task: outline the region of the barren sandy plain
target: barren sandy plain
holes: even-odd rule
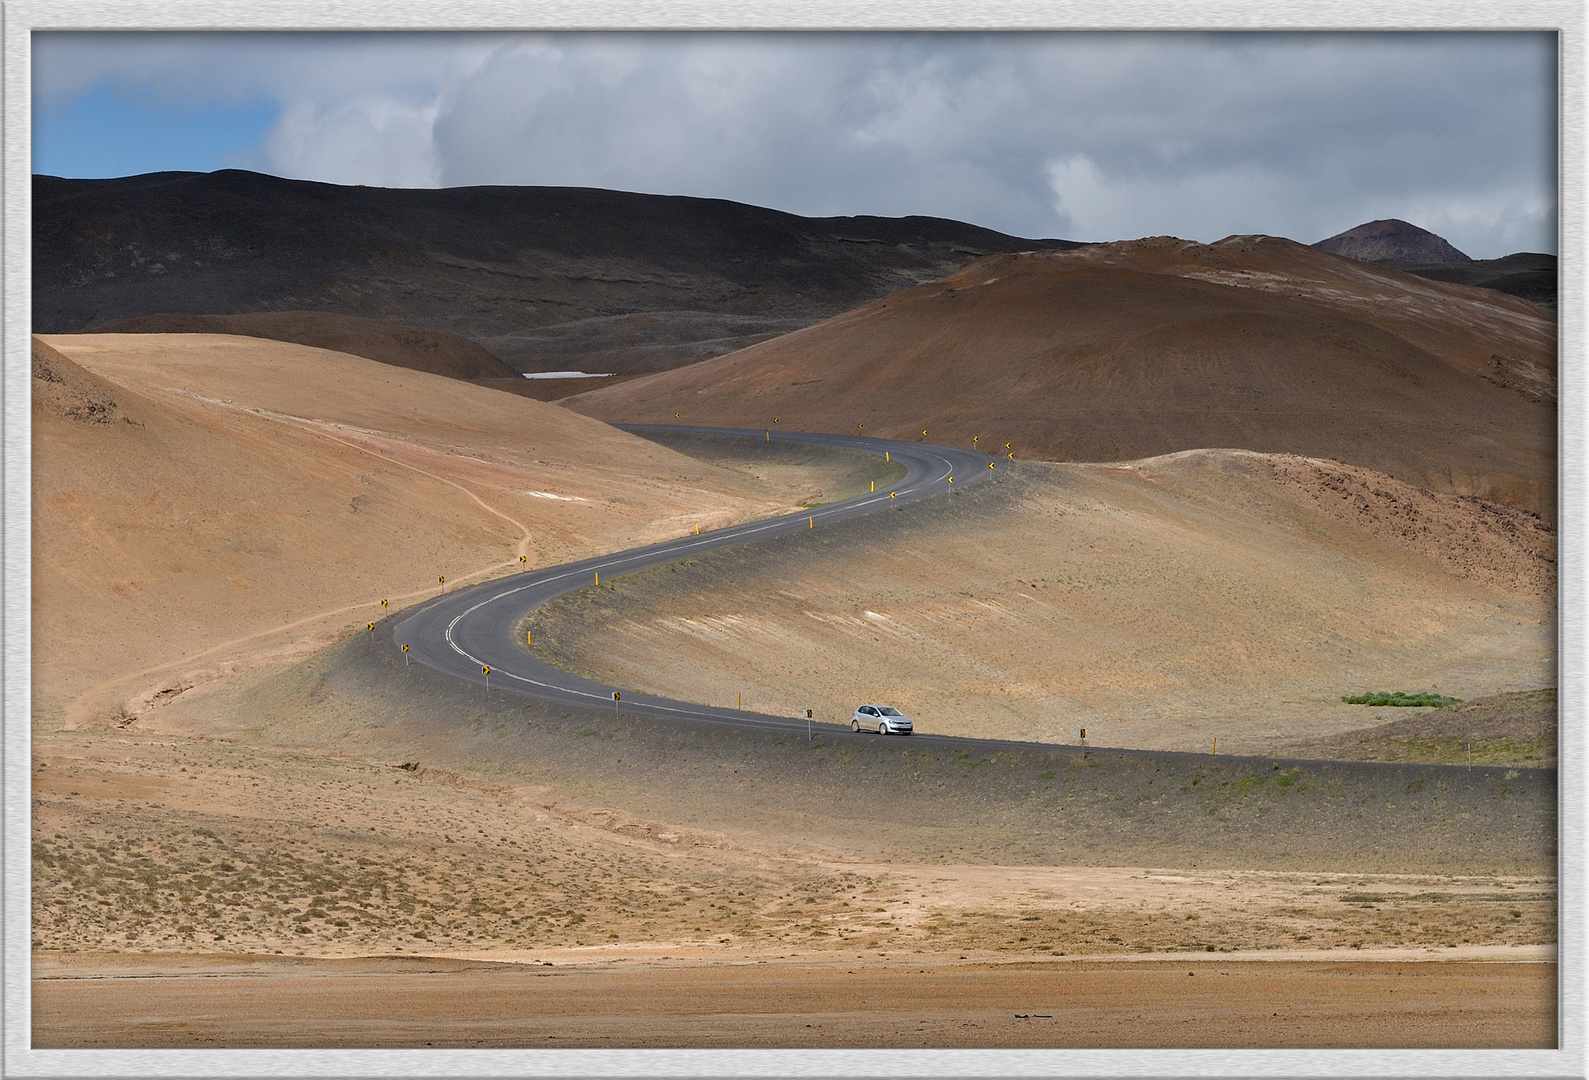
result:
[[[304,347],[219,336],[49,338],[34,353],[34,1046],[1554,1046],[1555,1035],[1554,773],[1498,766],[1470,775],[1402,765],[1343,772],[1255,759],[1068,757],[1042,763],[917,757],[909,742],[824,736],[802,745],[684,732],[469,692],[384,654],[360,627],[380,612],[448,583],[618,548],[862,490],[868,473],[851,461],[690,458],[536,401]],[[1046,634],[1077,648],[1066,619],[1099,618],[1103,639],[1147,652],[1108,670],[1102,647],[1078,653],[1139,746],[1199,745],[1132,684],[1188,636],[1214,642],[1158,689],[1204,721],[1218,709],[1213,679],[1196,676],[1224,635],[1248,654],[1227,664],[1239,741],[1333,732],[1379,720],[1323,699],[1343,680],[1453,670],[1446,690],[1531,689],[1549,675],[1549,530],[1494,505],[1405,491],[1369,474],[1292,458],[1199,454],[1110,470],[1028,464],[962,502],[804,541],[831,545],[836,586],[823,593],[791,557],[784,590],[813,589],[810,605],[764,589],[766,608],[801,628],[782,648],[805,684],[838,653],[858,678],[878,678],[889,633],[961,681],[963,701],[986,701],[1013,640]],[[785,685],[785,672],[711,631],[668,630],[710,693]],[[669,604],[681,591],[621,580],[615,591],[578,598],[619,631],[618,664],[658,644],[638,602]],[[741,602],[749,568],[784,556],[751,550],[700,576],[714,619]],[[969,653],[921,652],[932,625],[872,631],[895,599],[932,614]],[[1289,668],[1263,654],[1280,639],[1308,690],[1292,729],[1266,717]],[[898,597],[904,560],[964,576],[970,599],[934,580]],[[1014,540],[970,539],[974,503],[1011,515]],[[994,719],[1010,734],[1038,735],[1021,692]],[[1164,612],[1171,573],[1199,567],[1197,592]],[[1266,636],[1239,638],[1222,607],[1243,602]],[[1366,606],[1366,630],[1331,613],[1353,602]],[[1044,519],[1067,543],[1033,542]],[[1072,665],[1037,664],[1050,681]]]

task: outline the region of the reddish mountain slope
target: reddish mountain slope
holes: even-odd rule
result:
[[[1320,241],[1312,246],[1325,251],[1364,261],[1403,261],[1425,263],[1468,263],[1472,259],[1438,235],[1399,219],[1383,219],[1366,223]]]
[[[1422,487],[1490,498],[1553,516],[1555,449],[1555,322],[1532,304],[1498,293],[1431,281],[1269,237],[1233,237],[1209,246],[1162,237],[1069,251],[990,256],[939,282],[910,289],[814,326],[720,358],[575,396],[567,405],[603,420],[770,426],[873,433],[883,436],[979,445],[998,450],[1008,441],[1017,456],[1074,461],[1125,460],[1196,448],[1238,448],[1330,458],[1379,470]]]

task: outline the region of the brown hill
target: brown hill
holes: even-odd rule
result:
[[[273,311],[232,315],[150,314],[95,327],[94,332],[124,334],[220,334],[284,341],[357,356],[396,366],[471,381],[512,379],[522,381],[522,376],[478,343],[456,335],[343,314],[309,311]]]
[[[1399,219],[1383,219],[1366,223],[1318,242],[1313,247],[1328,252],[1363,261],[1381,261],[1390,260],[1423,263],[1463,263],[1471,261],[1469,257],[1435,234]]]
[[[913,288],[822,323],[726,356],[578,395],[565,404],[600,419],[756,426],[777,423],[804,430],[848,431],[968,445],[1050,460],[1111,462],[1198,448],[1237,448],[1334,459],[1375,469],[1431,490],[1474,494],[1549,515],[1554,512],[1555,324],[1537,306],[1502,294],[1431,281],[1270,237],[1231,237],[1210,246],[1164,237],[1076,250],[989,256],[942,281]]]
[[[808,497],[735,470],[716,468],[544,403],[491,392],[455,380],[293,344],[219,335],[93,335],[34,340],[32,424],[32,697],[35,720],[49,724],[140,712],[228,674],[307,654],[380,615],[382,598],[399,607],[449,585],[517,568],[559,562],[777,511]]]
[[[782,540],[704,555],[689,564],[631,574],[562,597],[536,612],[536,646],[556,662],[618,684],[695,701],[734,702],[765,712],[845,722],[860,701],[882,700],[902,708],[925,732],[1069,743],[1085,727],[1090,745],[1207,752],[1270,753],[1281,743],[1329,736],[1393,718],[1340,699],[1370,689],[1432,690],[1466,699],[1551,685],[1555,677],[1555,531],[1530,513],[1473,498],[1426,492],[1365,469],[1312,459],[1237,451],[1196,451],[1112,466],[1018,463],[934,506],[840,524]]]

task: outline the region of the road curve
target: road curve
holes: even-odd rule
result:
[[[655,425],[619,425],[630,432],[719,436],[838,448],[888,457],[904,466],[906,474],[890,488],[795,515],[749,523],[568,564],[524,572],[446,593],[395,617],[393,645],[408,645],[408,659],[477,684],[486,683],[485,667],[490,667],[490,689],[583,706],[606,705],[630,716],[648,716],[805,731],[807,721],[670,700],[591,681],[544,662],[530,652],[518,630],[526,613],[547,601],[594,581],[597,573],[612,576],[726,546],[818,526],[848,517],[881,512],[983,480],[997,460],[983,454],[929,444],[827,434]]]

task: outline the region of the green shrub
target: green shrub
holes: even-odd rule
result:
[[[1442,707],[1453,704],[1459,703],[1462,699],[1426,692],[1411,694],[1397,692],[1374,692],[1353,696],[1343,696],[1341,700],[1346,703],[1373,706],[1411,707]]]

